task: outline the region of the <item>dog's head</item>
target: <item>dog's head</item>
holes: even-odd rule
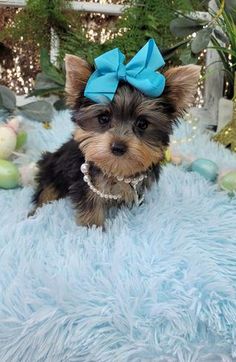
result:
[[[94,162],[105,174],[116,176],[130,176],[145,171],[150,167],[159,163],[163,158],[163,150],[168,145],[173,126],[178,117],[182,115],[192,102],[197,88],[197,83],[200,73],[200,67],[193,65],[171,68],[165,72],[166,84],[163,94],[157,98],[148,97],[127,83],[120,82],[115,95],[111,102],[97,104],[84,97],[84,89],[93,69],[87,62],[75,56],[67,55],[65,59],[66,73],[66,84],[67,102],[73,110],[73,119],[77,125],[74,136],[87,161]]]

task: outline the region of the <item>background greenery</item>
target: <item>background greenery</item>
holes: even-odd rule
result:
[[[183,64],[193,63],[197,63],[199,55],[202,51],[208,47],[216,49],[222,62],[225,75],[225,79],[227,83],[227,97],[232,98],[234,94],[234,83],[236,67],[236,0],[223,0],[217,1],[218,9],[215,11],[209,10],[211,16],[212,16],[211,20],[206,21],[197,19],[192,19],[185,14],[187,13],[182,13],[181,16],[171,21],[170,26],[171,31],[174,36],[186,39],[189,35],[188,41],[185,43],[186,47],[181,50],[179,57]],[[193,32],[195,32],[195,37],[191,36]]]
[[[198,10],[203,10],[207,8],[207,1],[189,0],[119,0],[128,5],[121,17],[104,16],[81,13],[71,10],[68,0],[27,0],[27,6],[17,13],[12,24],[10,24],[0,36],[0,41],[9,38],[17,40],[22,37],[25,42],[39,44],[40,52],[41,73],[37,74],[34,90],[32,94],[41,96],[51,94],[63,94],[65,77],[63,60],[65,53],[75,54],[82,57],[92,63],[95,57],[102,53],[115,47],[119,47],[125,54],[127,59],[131,58],[149,38],[154,38],[161,49],[165,58],[171,60],[172,64],[178,64],[182,62],[174,51],[186,43],[185,39],[179,41],[170,31],[169,24],[178,14]],[[56,32],[60,40],[60,50],[57,68],[50,64],[48,53],[50,48],[51,28]],[[95,23],[96,29],[97,36],[94,40],[89,37],[89,31]],[[108,35],[106,42],[102,41],[101,33],[105,31]]]
[[[174,44],[175,40],[169,29],[169,23],[176,15],[176,10],[182,12],[186,12],[203,9],[205,2],[200,2],[196,0],[175,0],[171,1],[161,0],[131,0],[129,3],[130,7],[125,11],[120,19],[116,22],[111,34],[111,38],[103,44],[96,44],[89,42],[85,36],[86,28],[79,31],[73,31],[63,36],[62,49],[62,53],[69,52],[76,54],[88,59],[91,62],[99,54],[114,47],[119,47],[121,51],[125,53],[127,58],[131,58],[144,43],[150,38],[154,38],[161,49],[168,48]]]
[[[103,45],[100,41],[95,42],[88,39],[87,32],[89,25],[84,26],[85,15],[76,11],[72,11],[67,0],[27,0],[27,6],[15,16],[14,23],[10,26],[1,34],[0,39],[9,36],[16,39],[23,36],[25,41],[34,42],[42,47],[49,49],[50,43],[50,30],[52,26],[61,40],[61,60],[65,52],[68,52],[82,56],[91,62],[100,53],[117,46],[125,53],[128,58],[132,57],[143,44],[150,38],[154,38],[161,48],[167,48],[171,46],[175,40],[169,29],[169,24],[172,19],[176,17],[177,12],[187,12],[197,10],[202,10],[206,7],[207,1],[189,0],[174,0],[170,1],[162,0],[135,0],[125,1],[130,6],[117,21],[112,20],[110,30],[110,37]],[[108,26],[112,17],[108,17]]]

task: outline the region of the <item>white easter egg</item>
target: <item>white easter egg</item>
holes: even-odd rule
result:
[[[15,132],[10,128],[3,126],[1,127],[0,128],[0,159],[7,159],[12,153],[15,150],[17,138]]]

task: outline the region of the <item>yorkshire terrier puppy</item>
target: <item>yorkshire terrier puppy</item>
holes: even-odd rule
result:
[[[138,204],[142,202],[145,189],[149,188],[154,181],[158,180],[165,149],[168,145],[170,136],[174,125],[193,100],[197,87],[200,70],[198,66],[192,65],[176,67],[168,70],[164,73],[166,80],[164,91],[160,97],[154,98],[146,96],[140,91],[124,81],[120,82],[112,102],[95,103],[84,96],[84,89],[93,69],[87,62],[73,55],[67,55],[65,59],[67,103],[72,107],[72,119],[76,126],[73,136],[70,140],[53,153],[46,152],[38,162],[37,188],[33,197],[35,208],[40,207],[44,204],[68,196],[76,209],[76,217],[78,225],[91,226],[103,226],[109,208],[116,206]]]

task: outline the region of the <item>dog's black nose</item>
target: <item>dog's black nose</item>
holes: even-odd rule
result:
[[[117,156],[121,156],[124,155],[127,149],[127,147],[124,143],[120,142],[113,142],[111,146],[111,150],[113,154]]]

